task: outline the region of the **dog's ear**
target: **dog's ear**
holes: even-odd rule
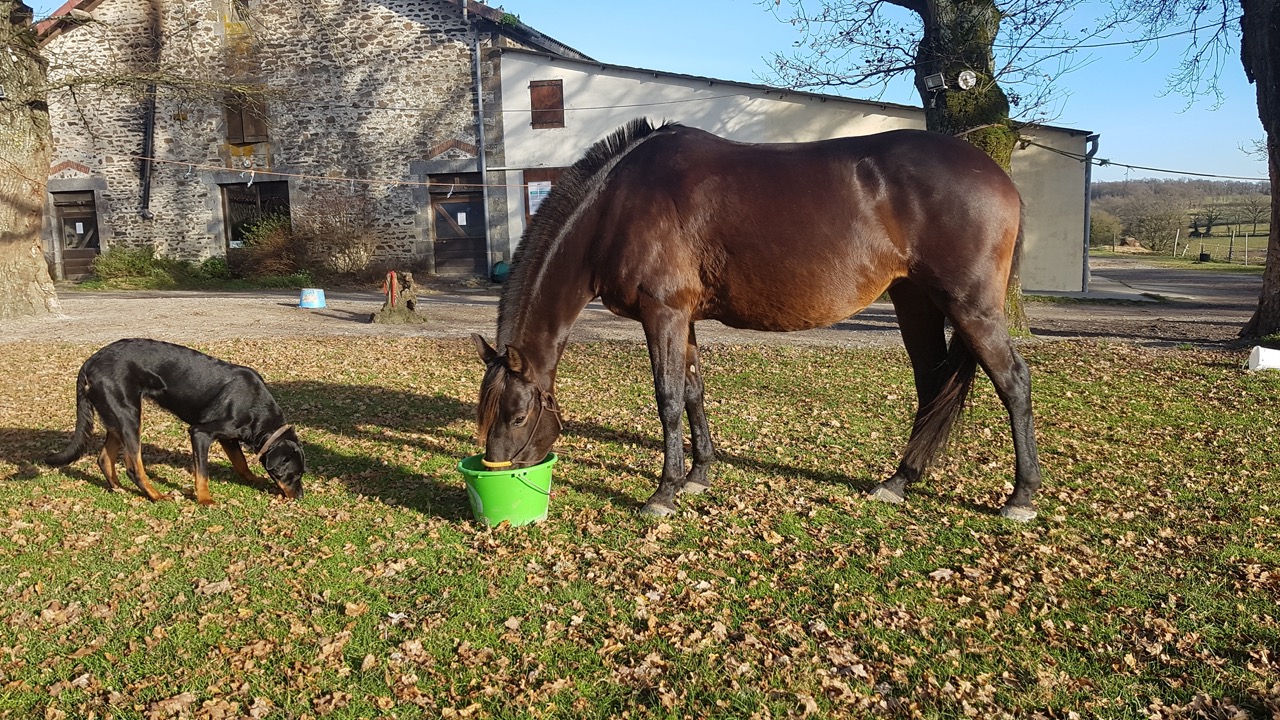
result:
[[[491,360],[497,356],[497,351],[491,346],[487,342],[479,333],[473,333],[471,337],[477,349],[479,357],[484,364],[489,364]]]

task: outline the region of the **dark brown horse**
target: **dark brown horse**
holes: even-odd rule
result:
[[[596,144],[567,172],[538,211],[515,254],[499,308],[496,348],[473,336],[486,368],[477,411],[489,467],[524,466],[542,461],[562,430],[554,391],[557,366],[576,318],[594,297],[616,314],[640,321],[648,343],[666,456],[659,486],[642,510],[660,516],[676,511],[676,494],[705,492],[714,452],[704,408],[704,388],[694,322],[711,318],[734,328],[792,332],[836,323],[858,312],[888,290],[913,367],[919,404],[909,441],[896,473],[873,490],[873,497],[896,504],[945,444],[980,363],[1009,412],[1016,457],[1016,484],[1001,513],[1022,522],[1034,518],[1033,497],[1041,482],[1034,436],[1029,369],[1011,343],[1003,310],[1006,287],[1021,245],[1021,199],[1005,171],[964,140],[920,131],[901,131],[808,143],[745,145],[672,123],[658,128],[638,119]],[[681,414],[688,414],[692,439],[692,468],[685,470]],[[948,320],[954,330],[949,344],[944,329]]]

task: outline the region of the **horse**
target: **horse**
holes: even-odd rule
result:
[[[963,139],[925,131],[903,130],[811,142],[763,144],[733,142],[692,127],[638,118],[596,143],[564,175],[541,205],[514,253],[499,305],[495,346],[478,334],[471,335],[485,368],[477,407],[478,437],[483,444],[485,467],[526,467],[544,460],[563,428],[555,390],[557,368],[573,324],[589,302],[598,298],[612,313],[641,322],[647,343],[664,443],[663,474],[641,513],[662,516],[678,511],[677,495],[704,493],[715,452],[708,426],[695,322],[711,319],[735,328],[780,332],[826,327],[856,314],[888,291],[914,373],[918,409],[897,471],[869,492],[874,499],[898,504],[943,448],[964,405],[979,364],[990,378],[1010,418],[1015,455],[1015,486],[999,513],[1022,523],[1035,518],[1033,498],[1041,483],[1031,404],[1030,371],[1009,336],[1003,302],[1022,244],[1023,200],[1004,169]],[[682,416],[689,417],[692,462],[686,472]]]

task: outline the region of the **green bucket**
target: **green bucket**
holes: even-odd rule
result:
[[[547,516],[551,485],[552,467],[558,459],[556,453],[549,453],[542,462],[529,467],[506,469],[487,469],[482,463],[483,453],[462,459],[457,466],[465,481],[469,500],[476,520],[495,526],[505,520],[513,526],[523,525],[544,520]]]

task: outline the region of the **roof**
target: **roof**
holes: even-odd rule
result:
[[[523,23],[518,16],[473,0],[447,0],[445,1],[463,8],[464,16],[475,15],[497,26],[499,31],[512,36],[525,44],[530,45],[554,56],[591,61],[590,57],[558,41]]]

